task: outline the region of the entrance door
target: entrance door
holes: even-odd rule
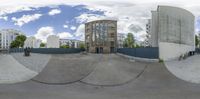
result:
[[[99,53],[99,49],[100,48],[96,47],[96,53]]]
[[[103,49],[104,48],[100,47],[100,53],[103,53]]]

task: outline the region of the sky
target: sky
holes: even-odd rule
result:
[[[46,38],[50,35],[56,35],[64,39],[71,39],[84,40],[84,23],[95,20],[107,19],[118,20],[118,33],[128,34],[129,32],[134,34],[136,40],[140,41],[144,41],[147,34],[146,31],[146,27],[147,19],[151,19],[151,11],[156,10],[158,5],[162,5],[173,6],[183,8],[189,11],[195,15],[195,32],[198,32],[200,29],[200,0],[0,0],[0,29],[15,29],[19,30],[23,32],[28,36],[34,36],[38,39],[40,39],[44,42],[46,42]]]

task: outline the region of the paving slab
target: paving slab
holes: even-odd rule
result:
[[[84,84],[85,83],[93,85],[108,86],[113,86],[125,84],[137,78],[144,70],[146,66],[146,63],[134,62],[132,62],[125,58],[119,56],[115,54],[103,54],[105,55],[101,55],[101,58],[97,63],[93,64],[93,65],[97,66],[96,67],[92,73],[83,79],[81,80]]]
[[[200,60],[199,62],[200,58],[200,55],[195,55],[193,56],[187,58],[187,59],[179,61],[180,60],[166,61],[165,64],[166,66],[169,71],[173,74],[180,79],[193,83],[195,83],[199,84],[200,82]]]
[[[100,56],[93,57],[91,57],[96,55],[89,56],[91,55],[75,54],[54,54],[56,55],[51,55],[51,57],[49,61],[43,71],[37,76],[32,80],[40,82],[42,83],[51,84],[65,84],[72,83],[78,81],[82,79],[91,73],[95,67],[94,63],[99,60],[98,57]]]
[[[38,73],[31,70],[25,67],[17,61],[10,55],[4,54],[0,54],[0,84],[8,84],[17,83],[29,80],[31,79],[38,74]]]

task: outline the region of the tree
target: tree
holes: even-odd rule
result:
[[[133,34],[132,33],[128,33],[127,36],[127,38],[125,38],[124,45],[124,47],[133,48],[135,47],[135,39]]]
[[[41,43],[40,45],[40,49],[41,48],[45,47],[46,44],[45,43]]]
[[[26,40],[26,36],[24,35],[18,35],[15,39],[15,40],[11,42],[11,48],[17,48],[25,46],[24,45],[24,41]]]
[[[85,49],[85,44],[84,43],[80,43],[79,48],[84,49]]]
[[[195,46],[198,47],[199,47],[200,41],[199,36],[197,35],[195,35]]]
[[[61,45],[60,48],[70,48],[69,45]]]

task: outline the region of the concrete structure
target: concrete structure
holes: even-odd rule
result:
[[[81,41],[77,40],[67,39],[60,39],[59,42],[60,42],[60,46],[65,45],[67,45],[71,48],[79,48]]]
[[[119,48],[123,48],[124,42],[126,35],[121,33],[118,33],[117,35],[117,39],[118,43],[117,41],[118,45],[117,43],[118,47]]]
[[[21,35],[19,34],[24,34],[22,32],[17,30],[11,29],[4,29],[0,31],[0,49],[6,49],[10,48],[10,46],[11,42],[15,40],[16,36]]]
[[[59,48],[60,47],[59,44],[60,46],[59,41],[59,37],[55,35],[50,35],[47,39],[47,48]]]
[[[159,47],[159,55],[160,59],[167,60],[169,60],[177,58],[181,55],[186,53],[190,51],[194,51],[195,50],[194,31],[194,15],[186,10],[181,8],[166,6],[158,6],[158,7],[157,11],[152,11],[152,18],[150,22],[151,23],[150,30],[150,36],[151,34],[150,41],[152,47]]]
[[[42,41],[38,39],[37,39],[34,37],[27,37],[24,43],[24,48],[28,47],[33,48],[40,48],[40,45]]]
[[[109,53],[116,52],[117,44],[117,21],[113,20],[99,20],[95,21],[89,22],[85,24],[85,39],[86,49],[88,52],[97,53]]]

